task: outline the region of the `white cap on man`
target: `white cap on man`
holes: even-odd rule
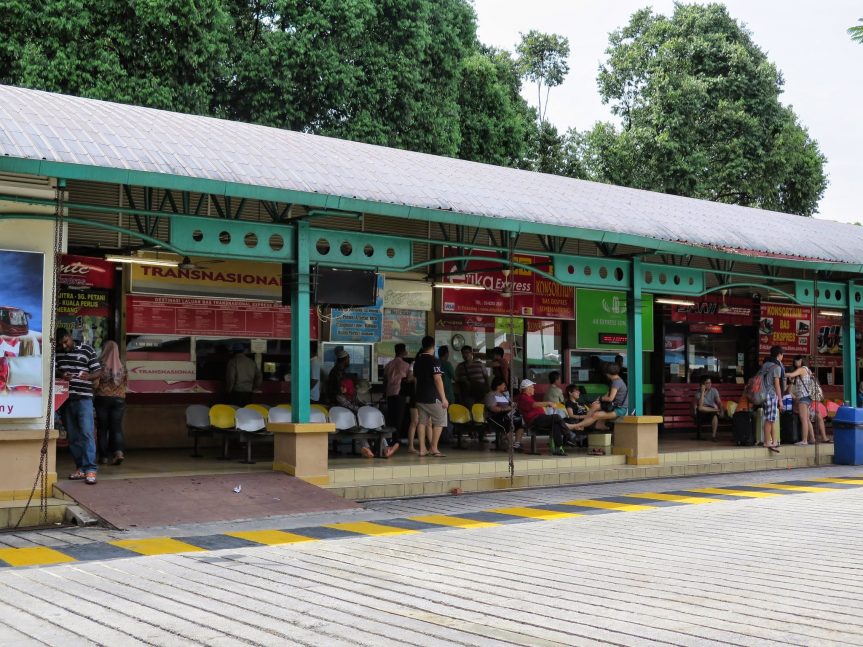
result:
[[[534,386],[536,383],[528,379],[525,379],[521,381],[520,385],[520,389],[525,389],[529,387]]]

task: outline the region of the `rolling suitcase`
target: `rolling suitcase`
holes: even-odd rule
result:
[[[786,445],[793,444],[802,440],[802,436],[799,417],[794,411],[782,411],[779,413],[780,419],[780,431],[779,436],[781,444]]]
[[[732,418],[732,425],[733,439],[736,445],[741,446],[751,446],[755,445],[755,414],[751,411],[736,411]]]

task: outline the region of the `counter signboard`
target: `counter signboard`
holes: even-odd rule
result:
[[[625,292],[585,289],[577,289],[576,294],[576,341],[578,350],[625,350],[627,342],[627,305]],[[653,327],[653,295],[642,295],[642,332],[643,350],[649,352],[654,350]]]
[[[149,335],[180,335],[250,337],[266,339],[289,339],[291,335],[291,314],[290,307],[264,302],[214,299],[200,299],[130,295],[127,298],[127,333]],[[310,311],[311,338],[318,339],[318,316],[313,307]]]
[[[755,325],[753,314],[754,303],[751,299],[742,297],[715,295],[696,296],[693,305],[675,305],[669,306],[671,313],[671,321],[704,324],[721,324],[751,326]]]
[[[131,264],[131,291],[137,293],[172,295],[189,295],[226,298],[257,299],[281,302],[282,294],[281,264],[272,263],[259,263],[225,260],[191,260],[199,266],[194,269]]]
[[[511,309],[514,316],[550,319],[573,319],[574,288],[565,286],[526,269],[515,268],[508,278],[501,269],[502,259],[494,251],[474,250],[469,254],[477,259],[468,261],[463,268],[457,261],[448,262],[443,258],[447,278],[443,281],[457,285],[481,286],[485,289],[443,288],[441,296],[441,312],[445,314],[474,314],[490,316],[509,316]],[[514,254],[512,260],[547,273],[552,273],[551,259],[546,256]],[[461,254],[452,248],[444,248],[444,257],[451,257]],[[513,295],[510,299],[505,289],[508,285]]]
[[[782,346],[786,357],[797,355],[808,355],[811,351],[812,308],[788,303],[778,303],[762,302],[761,307],[761,316],[759,326],[759,356],[768,356],[771,347],[777,345]],[[830,343],[834,342],[831,336]]]

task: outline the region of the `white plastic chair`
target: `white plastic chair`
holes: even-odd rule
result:
[[[370,406],[361,406],[357,414],[359,425],[362,428],[370,430],[378,430],[386,425],[385,419],[383,414],[378,408]]]
[[[186,408],[185,415],[188,434],[193,436],[194,445],[192,457],[202,457],[198,450],[198,441],[200,435],[212,436],[212,432],[209,415],[209,407],[200,403],[195,405],[191,405]]]
[[[269,422],[276,423],[292,423],[292,411],[280,406],[271,408],[269,412]]]
[[[312,410],[310,413],[310,423],[327,423],[327,416],[322,412],[318,410]]]
[[[357,420],[355,414],[347,408],[335,406],[329,409],[329,415],[330,421],[334,424],[336,431],[357,431]]]
[[[246,460],[240,462],[247,464],[252,464],[251,451],[252,442],[255,437],[266,437],[271,438],[273,435],[266,431],[266,423],[260,412],[254,409],[241,408],[236,411],[236,428],[241,434],[242,439],[246,441]]]

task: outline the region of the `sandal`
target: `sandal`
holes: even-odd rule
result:
[[[432,452],[428,454],[429,456],[438,458],[441,457],[445,457],[445,454],[442,453],[438,451],[439,452]]]
[[[84,480],[86,477],[85,473],[80,469],[78,469],[73,473],[68,476],[69,481],[70,480]]]
[[[774,445],[766,445],[765,447],[770,451],[776,453],[780,453],[780,452],[779,448]]]

